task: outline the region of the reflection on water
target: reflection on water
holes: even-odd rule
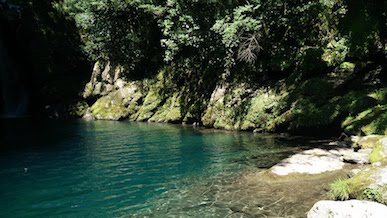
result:
[[[210,217],[230,215],[230,210],[241,207],[229,200],[239,195],[253,196],[248,189],[236,188],[235,184],[240,184],[241,175],[252,169],[267,168],[300,148],[271,136],[263,136],[246,133],[236,133],[198,129],[187,127],[157,124],[98,121],[93,122],[73,121],[47,121],[43,122],[19,121],[10,121],[2,124],[4,128],[0,140],[0,201],[1,217],[35,217],[51,215],[62,216],[142,216],[206,216]]]

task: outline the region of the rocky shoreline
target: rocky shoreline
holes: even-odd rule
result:
[[[362,137],[352,136],[347,143],[329,143],[332,145],[337,145],[336,148],[317,148],[306,150],[285,159],[268,170],[268,173],[285,179],[296,175],[298,179],[308,178],[308,176],[322,174],[329,172],[333,172],[341,169],[346,165],[352,165],[352,169],[348,174],[347,179],[340,179],[330,185],[329,196],[330,200],[323,200],[316,203],[308,213],[308,217],[312,218],[317,217],[384,217],[387,212],[387,188],[387,163],[384,158],[387,157],[387,137],[375,135]]]

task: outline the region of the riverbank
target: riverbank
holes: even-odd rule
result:
[[[258,86],[241,82],[217,82],[203,90],[195,86],[195,80],[180,86],[172,79],[176,73],[173,68],[165,68],[155,77],[139,80],[127,80],[122,78],[123,70],[120,66],[110,63],[96,62],[90,81],[86,84],[80,101],[67,104],[49,105],[46,109],[47,116],[54,118],[78,118],[104,120],[123,120],[187,124],[229,130],[241,130],[265,133],[279,133],[284,132],[297,135],[332,136],[339,137],[342,132],[348,135],[369,134],[385,134],[385,98],[387,91],[384,89],[362,88],[342,90],[341,83],[332,83],[336,78],[312,78],[297,85],[284,85],[291,80],[281,81],[270,86]],[[343,79],[342,83],[349,82]]]
[[[308,213],[308,217],[383,217],[387,209],[386,202],[387,204],[387,163],[385,159],[387,156],[387,137],[372,135],[364,137],[351,137],[352,147],[344,147],[342,143],[340,147],[333,148],[325,147],[325,149],[317,148],[303,151],[284,160],[272,167],[267,173],[275,175],[279,181],[289,179],[299,180],[303,181],[308,179],[308,175],[316,175],[320,176],[330,172],[336,172],[342,169],[346,166],[352,168],[346,175],[331,181],[324,199],[335,200],[337,201],[318,201]],[[352,200],[357,199],[357,201]]]

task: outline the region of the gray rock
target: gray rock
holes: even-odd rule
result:
[[[372,188],[376,188],[380,186],[386,186],[387,184],[387,167],[383,167],[385,168],[381,168],[372,173],[371,177],[370,175],[370,180],[373,181],[370,185],[369,187]]]
[[[292,156],[282,161],[278,164],[274,166],[270,169],[273,174],[284,176],[293,173],[318,174],[320,173],[342,169],[345,164],[344,163],[339,156],[327,151],[320,149],[311,149]]]
[[[360,149],[360,150],[356,152],[352,149],[348,148],[342,148],[338,149],[330,150],[329,152],[335,155],[341,156],[341,158],[344,162],[356,164],[368,164],[370,163],[369,158],[370,154],[372,151],[372,149]]]
[[[342,217],[349,218],[385,218],[387,215],[387,206],[379,203],[367,201],[352,200],[346,201],[330,201],[324,200],[316,203],[308,213],[307,216],[309,218],[344,218]]]
[[[92,113],[90,108],[87,108],[87,109],[83,117],[81,117],[85,120],[89,121],[90,120],[94,120],[94,117]]]
[[[125,83],[125,81],[121,79],[117,79],[115,82],[115,87],[118,89],[120,89],[124,87],[127,83],[126,81]]]
[[[99,97],[107,95],[111,92],[115,90],[116,87],[120,88],[124,87],[126,83],[120,78],[123,71],[124,70],[122,66],[114,64],[109,61],[104,63],[97,61],[94,66],[92,74],[89,83],[85,87],[83,94],[83,98],[94,97]]]
[[[351,136],[351,142],[353,143],[353,147],[364,148],[372,148],[376,143],[378,141],[382,138],[383,138],[383,136],[377,135],[369,135],[367,136]]]
[[[372,150],[373,149],[361,149],[364,151],[360,152],[355,152],[352,150],[350,150],[342,151],[341,154],[343,158],[344,162],[352,163],[357,164],[370,164],[369,157]]]
[[[97,96],[101,95],[101,94],[103,90],[103,83],[101,82],[97,82],[94,87],[92,95]]]

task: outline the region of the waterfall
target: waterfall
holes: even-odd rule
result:
[[[22,74],[15,63],[16,63],[11,56],[8,49],[13,49],[6,46],[12,47],[5,41],[5,35],[8,34],[4,24],[6,21],[4,22],[0,19],[0,86],[0,93],[1,97],[0,102],[0,118],[11,118],[22,117],[27,116],[28,96],[25,86],[25,80],[24,82]]]

